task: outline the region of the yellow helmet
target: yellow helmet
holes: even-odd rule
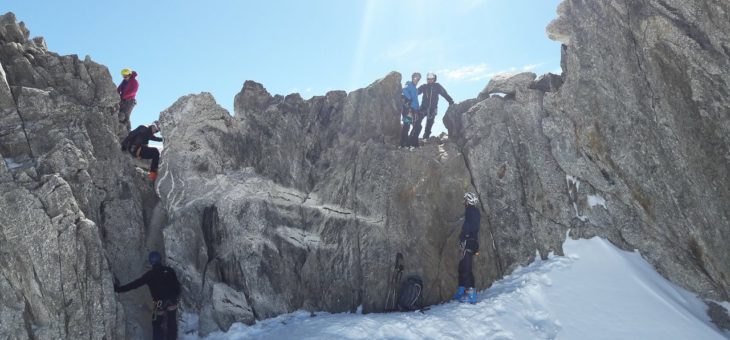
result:
[[[121,70],[121,75],[124,76],[130,75],[132,72],[132,70],[128,68],[126,68]]]

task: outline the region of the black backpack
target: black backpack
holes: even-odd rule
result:
[[[121,150],[127,152],[131,152],[130,148],[133,147],[132,143],[134,142],[137,136],[140,132],[140,127],[137,128],[129,132],[128,134],[120,144],[121,148]]]
[[[398,299],[397,306],[400,311],[410,311],[420,309],[420,304],[418,303],[423,287],[423,283],[421,278],[417,276],[409,276],[403,284],[402,284]]]

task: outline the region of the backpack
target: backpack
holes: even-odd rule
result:
[[[415,310],[421,308],[418,302],[423,288],[423,283],[420,277],[416,276],[409,276],[403,284],[402,284],[397,303],[397,306],[400,311],[408,311]]]
[[[128,152],[132,151],[129,149],[133,146],[132,144],[139,133],[140,131],[139,127],[129,132],[128,134],[120,144],[122,152],[123,151]]]

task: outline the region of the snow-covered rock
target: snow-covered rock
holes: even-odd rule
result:
[[[545,260],[538,258],[528,266],[520,267],[478,294],[478,303],[474,305],[451,302],[435,306],[424,312],[401,312],[382,314],[328,313],[299,311],[261,322],[253,326],[237,323],[226,333],[218,332],[204,338],[208,340],[241,339],[456,339],[559,339],[573,340],[596,339],[630,339],[653,340],[676,339],[728,339],[730,331],[718,329],[707,316],[707,306],[698,296],[667,281],[636,252],[621,251],[604,239],[596,238],[588,240],[567,240],[563,246],[565,256],[551,256]],[[727,317],[729,303],[724,303],[725,307],[716,304],[717,311]],[[193,326],[185,340],[197,339]]]

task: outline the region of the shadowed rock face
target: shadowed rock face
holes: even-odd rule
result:
[[[123,281],[142,273],[145,233],[143,220],[141,183],[129,158],[120,152],[116,135],[120,129],[114,118],[118,97],[107,68],[88,59],[80,60],[75,56],[60,56],[47,50],[42,38],[29,39],[29,32],[22,23],[17,23],[11,12],[0,17],[0,149],[3,159],[0,166],[0,337],[50,339],[69,338],[118,338],[142,336],[139,324],[146,326],[149,322],[135,306],[147,293],[126,297],[120,305],[112,289],[112,271]],[[130,316],[125,323],[125,309]]]
[[[478,98],[452,107],[444,118],[452,139],[459,144],[473,170],[481,172],[475,183],[486,204],[500,262],[506,267],[529,260],[536,249],[544,256],[549,251],[560,252],[559,243],[568,229],[576,237],[604,236],[627,250],[636,249],[671,280],[704,296],[727,300],[730,257],[726,243],[730,233],[729,215],[730,127],[728,86],[730,81],[729,3],[721,1],[633,1],[589,2],[572,0],[561,3],[558,18],[548,27],[548,35],[563,43],[563,80],[554,75],[533,81],[535,75],[525,74],[492,81]],[[506,93],[505,98],[487,97],[491,93]]]

